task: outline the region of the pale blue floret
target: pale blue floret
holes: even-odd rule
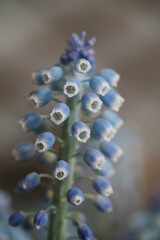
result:
[[[106,80],[103,77],[96,75],[94,76],[90,79],[90,86],[93,91],[97,94],[103,96],[107,94],[110,89],[110,87]]]
[[[117,87],[118,83],[120,79],[120,75],[118,73],[111,69],[101,69],[99,73],[98,74],[106,79],[107,81],[110,85],[111,86],[113,87]]]
[[[100,96],[101,99],[105,106],[114,111],[118,112],[124,101],[124,98],[118,94],[118,93],[115,89],[111,88],[105,96]]]
[[[55,104],[50,114],[50,118],[52,122],[53,121],[56,125],[58,125],[65,121],[69,116],[70,112],[69,108],[66,104],[62,103],[59,103]]]
[[[29,97],[29,101],[30,101],[32,107],[37,108],[47,105],[52,99],[52,91],[48,88],[43,88],[39,90],[36,90],[30,93]]]
[[[93,186],[97,193],[98,193],[106,197],[109,197],[113,192],[113,190],[111,184],[109,180],[102,176],[98,176],[93,182]]]
[[[44,82],[42,78],[42,75],[45,69],[40,69],[36,71],[37,72],[32,73],[32,78],[36,83],[38,85],[44,85]]]
[[[78,227],[77,232],[80,239],[81,240],[94,240],[94,238],[93,234],[91,230],[88,226],[88,225],[84,223],[79,226]]]
[[[37,213],[34,217],[34,224],[37,230],[38,229],[42,228],[47,224],[48,218],[48,214],[45,212],[47,211],[41,210],[38,212]]]
[[[105,161],[105,157],[99,150],[92,148],[87,149],[84,153],[83,158],[86,164],[92,168],[95,169],[103,169],[103,167],[105,163],[106,159]]]
[[[112,124],[114,128],[118,131],[123,125],[123,121],[116,112],[108,110],[106,110],[102,113],[102,117],[103,117],[109,120]]]
[[[35,151],[34,146],[32,143],[28,142],[24,143],[22,143],[17,145],[15,149],[13,149],[12,153],[15,158],[16,161],[25,161],[31,158],[35,155]]]
[[[78,205],[82,204],[82,203],[85,199],[85,197],[83,193],[79,188],[73,187],[72,188],[68,190],[66,197],[68,202],[73,205]]]
[[[54,144],[55,140],[55,136],[50,132],[45,132],[41,134],[37,137],[35,144],[35,148],[38,152],[42,153],[40,152],[45,152],[51,149]]]
[[[123,152],[123,151],[118,145],[115,141],[106,142],[104,141],[100,146],[101,150],[105,156],[114,162],[117,162],[120,157],[122,156]]]
[[[79,121],[75,123],[74,123],[72,127],[72,135],[79,141],[84,143],[87,142],[87,141],[90,137],[90,128],[84,123],[80,121]]]
[[[23,223],[25,219],[25,216],[23,212],[21,211],[17,211],[13,213],[9,216],[8,222],[10,226],[16,227]]]
[[[84,110],[87,110],[95,113],[99,111],[101,109],[102,103],[102,102],[98,96],[94,93],[87,93],[83,95],[82,100],[82,106]]]
[[[43,71],[42,75],[42,79],[44,82],[44,84],[48,84],[49,83],[58,81],[62,78],[63,74],[63,70],[58,66],[55,66],[48,68]]]
[[[115,170],[111,162],[107,160],[106,160],[104,165],[102,169],[98,170],[100,169],[95,169],[95,172],[99,175],[103,176],[107,178],[111,178],[115,173]]]
[[[40,182],[40,178],[38,174],[36,172],[32,172],[28,174],[25,178],[20,181],[18,185],[19,189],[17,189],[23,191],[21,192],[25,191],[23,192],[27,191],[26,192],[30,191],[34,189],[38,186]],[[21,190],[20,188],[21,186]]]
[[[102,118],[99,118],[94,122],[93,127],[93,133],[95,138],[99,140],[102,140],[109,141],[115,136],[116,132],[116,131],[113,127],[110,121],[107,120]]]
[[[95,202],[96,207],[102,212],[112,212],[112,203],[110,199],[105,197],[101,195],[98,195]]]
[[[64,92],[64,94],[71,98],[71,97],[75,96],[79,93],[81,88],[80,84],[78,80],[74,78],[69,78],[66,82],[63,88]]]
[[[54,165],[53,170],[53,176],[59,180],[62,180],[66,178],[70,173],[70,168],[69,164],[65,161],[64,160],[60,160]]]
[[[22,117],[18,122],[22,127],[23,130],[26,131],[35,131],[39,129],[42,124],[42,119],[41,115],[36,112],[32,112],[32,113],[27,114]]]

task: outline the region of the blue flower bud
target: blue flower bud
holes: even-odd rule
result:
[[[29,98],[30,104],[31,102],[32,107],[37,108],[47,105],[52,99],[52,91],[48,88],[43,88],[39,90],[36,90],[30,93]]]
[[[120,75],[113,70],[111,69],[101,69],[99,73],[98,74],[106,79],[107,81],[110,85],[110,86],[115,87],[117,87],[118,83],[120,79]]]
[[[107,178],[111,178],[115,173],[115,169],[114,168],[110,161],[106,160],[104,165],[102,169],[95,169],[95,172],[98,174]]]
[[[18,183],[17,188],[19,191],[23,193],[24,192],[28,192],[34,189],[38,186],[40,182],[40,178],[38,174],[36,172],[32,172],[30,173],[23,179]]]
[[[101,147],[100,145],[101,150],[105,156],[114,162],[117,162],[120,157],[122,156],[123,152],[123,151],[118,145],[115,141],[106,142],[104,141],[101,145]]]
[[[25,116],[21,118],[18,122],[22,127],[23,130],[26,131],[35,131],[40,127],[42,123],[42,119],[41,115],[36,112],[33,112],[25,115],[23,115]]]
[[[93,182],[93,186],[97,193],[98,193],[106,197],[109,197],[113,192],[113,190],[111,184],[109,180],[102,176],[98,176]]]
[[[74,187],[70,189],[69,189],[66,196],[68,202],[73,205],[77,205],[77,206],[81,204],[82,204],[82,203],[85,199],[85,197],[83,193],[79,188]]]
[[[111,88],[113,89],[110,89],[108,93],[104,96],[102,96],[100,97],[104,104],[106,106],[112,110],[116,111],[117,112],[118,112],[124,101],[124,98],[118,94],[115,90],[116,89]]]
[[[47,224],[48,218],[48,214],[43,210],[41,210],[38,212],[37,213],[34,217],[34,224],[37,230],[38,229],[42,228]]]
[[[109,141],[115,136],[116,132],[116,130],[115,130],[110,122],[110,121],[107,120],[102,118],[99,118],[94,122],[93,127],[93,131],[95,138],[99,139],[97,140],[102,140]]]
[[[8,222],[9,224],[10,225],[14,227],[16,227],[23,223],[25,219],[25,216],[23,212],[21,211],[17,211],[13,213],[9,216]]]
[[[107,94],[110,89],[110,87],[106,80],[103,77],[97,75],[93,76],[90,80],[90,86],[93,91],[99,95],[102,95],[103,96]]]
[[[50,132],[45,132],[41,134],[37,137],[35,144],[35,148],[38,152],[42,153],[40,152],[44,152],[47,151],[51,149],[55,142],[55,136]]]
[[[105,110],[102,115],[102,117],[108,119],[112,124],[114,128],[118,131],[123,125],[123,121],[116,112],[107,110]]]
[[[106,160],[105,159],[104,155],[98,150],[96,149],[91,148],[87,149],[84,153],[83,158],[86,164],[94,169],[102,169],[104,165]]]
[[[83,58],[79,59],[79,60],[76,65],[76,68],[77,72],[84,74],[89,72],[91,69],[91,63],[87,60]]]
[[[90,128],[84,123],[80,121],[79,121],[75,123],[74,123],[72,127],[72,135],[79,141],[84,143],[87,142],[87,141],[90,137]]]
[[[53,170],[53,176],[59,180],[62,180],[66,178],[70,173],[70,168],[69,164],[65,161],[64,160],[60,160],[54,165]]]
[[[35,80],[36,84],[40,85],[44,85],[44,82],[42,78],[42,75],[44,71],[44,69],[40,69],[36,71],[37,72],[32,73],[32,79]]]
[[[47,84],[53,82],[59,81],[62,77],[63,76],[63,72],[61,68],[57,66],[53,66],[53,67],[48,68],[44,70],[42,74],[42,78],[44,82],[44,84]]]
[[[38,162],[38,163],[43,164],[49,164],[55,162],[57,159],[57,155],[55,153],[47,151],[48,152],[44,152],[37,154],[36,158]]]
[[[98,96],[96,94],[92,93],[85,93],[87,94],[83,95],[82,100],[82,107],[86,110],[96,113],[97,112],[101,109],[102,103],[102,102]]]
[[[96,39],[97,38],[93,37],[92,38],[86,41],[84,45],[85,48],[91,47],[95,44],[96,40]]]
[[[110,199],[105,197],[101,195],[98,195],[96,199],[95,204],[98,209],[103,212],[112,212],[113,208],[112,210],[112,203]]]
[[[93,234],[91,230],[88,226],[88,225],[84,223],[78,227],[77,231],[78,235],[81,240],[93,240],[94,238]]]
[[[81,88],[80,85],[79,81],[74,78],[69,78],[66,82],[63,88],[64,90],[64,94],[71,98],[72,97],[78,94],[79,93]]]
[[[16,161],[25,161],[31,158],[35,155],[35,151],[34,147],[32,143],[26,142],[27,143],[22,143],[17,145],[15,149],[13,149],[12,153],[15,158]]]
[[[58,125],[65,121],[68,117],[70,113],[70,111],[67,105],[63,103],[57,103],[53,108],[50,114],[50,118],[52,122],[53,121],[56,125]]]

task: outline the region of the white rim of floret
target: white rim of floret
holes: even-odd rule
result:
[[[101,170],[103,167],[106,161],[104,156],[98,156],[96,159],[96,160],[93,165],[93,168],[96,169]]]
[[[79,205],[85,200],[81,197],[83,196],[77,195],[71,198],[71,203],[78,206]],[[78,201],[78,202],[77,203],[77,201]]]
[[[47,84],[53,81],[53,78],[51,74],[50,70],[44,70],[44,72],[42,74],[42,78],[45,84]],[[47,80],[46,78],[47,75]]]
[[[112,193],[113,195],[113,191],[112,186],[110,186],[102,190],[102,195],[106,197],[109,197]]]
[[[80,73],[84,74],[89,72],[91,68],[91,65],[89,61],[85,59],[84,60],[83,58],[79,60],[76,66],[77,71]],[[81,67],[82,64],[85,64],[86,65],[86,69],[83,70]]]
[[[24,131],[28,131],[28,129],[26,125],[26,121],[22,118],[23,119],[20,119],[17,123],[21,125],[21,126]]]
[[[34,145],[35,146],[35,150],[39,152],[40,153],[45,152],[48,148],[48,147],[47,143],[43,140],[37,140]]]
[[[88,110],[93,112],[96,113],[101,109],[103,102],[97,97],[91,97],[87,104],[86,105],[86,106]],[[94,110],[91,106],[92,105],[94,101],[98,102],[98,104]]]
[[[16,159],[14,160],[18,161],[22,158],[21,157],[19,153],[16,149],[13,149],[12,152],[12,156]]]
[[[29,98],[29,100],[31,104],[32,107],[35,108],[35,109],[40,107],[42,103],[41,102],[36,94],[32,94]]]
[[[98,204],[102,202],[101,201],[102,196],[100,195],[98,195],[96,199],[96,203]],[[105,212],[112,212],[113,210],[112,206],[108,207],[110,208],[107,208]]]
[[[50,117],[51,121],[52,121],[57,125],[61,124],[64,120],[65,122],[65,115],[62,109],[58,108],[60,109],[54,108],[53,108],[50,114]],[[53,114],[57,112],[59,113],[63,116],[62,117],[60,120],[56,120],[53,115],[55,115]]]
[[[61,180],[65,179],[68,175],[68,173],[64,167],[59,167],[61,168],[56,168],[53,173],[54,177],[59,180]],[[60,172],[63,172],[64,173],[63,177],[59,177],[56,175]]]
[[[22,184],[23,189],[28,189],[28,185],[24,180]]]
[[[97,91],[98,94],[104,96],[107,94],[110,89],[110,86],[105,80],[99,87]]]
[[[63,86],[64,92],[64,94],[68,96],[68,97],[72,97],[78,94],[79,93],[79,89],[76,83],[72,83],[68,81],[69,82],[65,82],[67,83]],[[74,86],[75,88],[75,92],[73,93],[68,93],[67,90],[68,85],[69,86]]]
[[[112,110],[116,111],[117,113],[124,102],[125,101],[124,98],[119,95],[118,95],[115,100],[112,104],[111,106]]]
[[[90,129],[84,127],[77,130],[79,131],[75,132],[77,133],[75,134],[74,135],[78,141],[85,143],[87,142],[87,141],[90,137]],[[82,139],[79,137],[80,133],[85,132],[83,131],[87,132],[86,137],[83,139]]]
[[[115,75],[112,79],[111,84],[113,87],[117,87],[118,85],[119,80],[120,82],[120,75],[119,74],[115,74]]]
[[[41,228],[40,225],[37,225],[35,224],[36,229],[39,230]]]
[[[115,129],[112,127],[107,127],[107,128],[102,137],[104,137],[102,138],[108,142],[114,137],[117,132],[116,129]]]
[[[115,129],[118,130],[124,125],[124,121],[121,119],[119,119],[119,120],[115,126]]]
[[[119,148],[115,155],[110,159],[115,163],[117,162],[119,158],[123,155],[123,150],[120,148]]]

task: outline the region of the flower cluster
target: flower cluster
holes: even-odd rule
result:
[[[32,172],[28,174],[17,184],[17,191],[21,193],[26,193],[31,191],[39,185],[42,185],[45,177],[49,180],[48,185],[52,188],[54,193],[49,206],[45,209],[41,209],[37,212],[33,212],[33,223],[37,229],[42,228],[47,224],[49,224],[48,240],[58,239],[59,240],[64,239],[64,219],[72,220],[77,228],[77,233],[80,239],[85,240],[91,240],[95,239],[91,230],[87,225],[85,219],[77,212],[68,213],[68,208],[69,204],[76,206],[81,204],[88,199],[92,200],[97,208],[103,212],[112,212],[112,203],[110,197],[113,193],[112,185],[109,179],[115,172],[113,165],[122,155],[122,150],[116,142],[112,140],[124,122],[122,120],[117,113],[124,101],[123,97],[115,90],[120,78],[119,74],[110,69],[102,69],[94,75],[93,70],[95,61],[94,54],[94,50],[90,48],[95,44],[95,38],[92,38],[85,42],[83,41],[86,35],[84,31],[80,35],[76,34],[72,34],[65,52],[62,56],[59,65],[36,71],[32,76],[37,85],[42,85],[41,89],[32,91],[29,95],[29,102],[33,108],[40,108],[50,103],[52,107],[50,111],[43,115],[36,112],[32,112],[22,117],[19,122],[23,130],[28,131],[33,131],[36,135],[34,143],[26,142],[18,144],[13,151],[13,155],[17,161],[26,161],[34,157],[41,164],[53,164],[53,170],[49,173],[40,173]],[[95,194],[85,193],[76,186],[76,182],[82,178],[92,180],[92,184]],[[9,223],[13,226],[17,226],[21,224],[28,215],[22,211],[18,211],[9,216]],[[78,170],[83,167],[79,163],[84,160],[86,166],[93,170],[94,178],[83,175],[83,171]],[[94,147],[87,147],[91,140],[95,142]],[[59,148],[54,144],[59,144]],[[62,98],[64,102],[61,102]]]

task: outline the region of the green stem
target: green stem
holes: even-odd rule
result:
[[[74,177],[75,159],[71,157],[76,154],[77,141],[72,137],[71,132],[71,128],[74,122],[78,121],[80,117],[80,110],[81,104],[78,104],[81,98],[81,94],[78,94],[78,95],[72,98],[67,100],[67,104],[70,109],[70,115],[68,119],[64,123],[64,125],[62,131],[62,137],[61,137],[64,143],[61,147],[59,153],[59,155],[58,160],[62,159],[68,162],[70,166],[71,170],[71,172],[69,176],[63,181],[58,181],[54,191],[54,195],[53,204],[56,208],[56,214],[51,213],[50,220],[49,230],[48,235],[48,240],[66,240],[66,217],[68,210],[68,206],[69,206],[66,200],[66,198],[64,202],[64,198],[66,194],[66,193],[72,186],[74,179]]]

